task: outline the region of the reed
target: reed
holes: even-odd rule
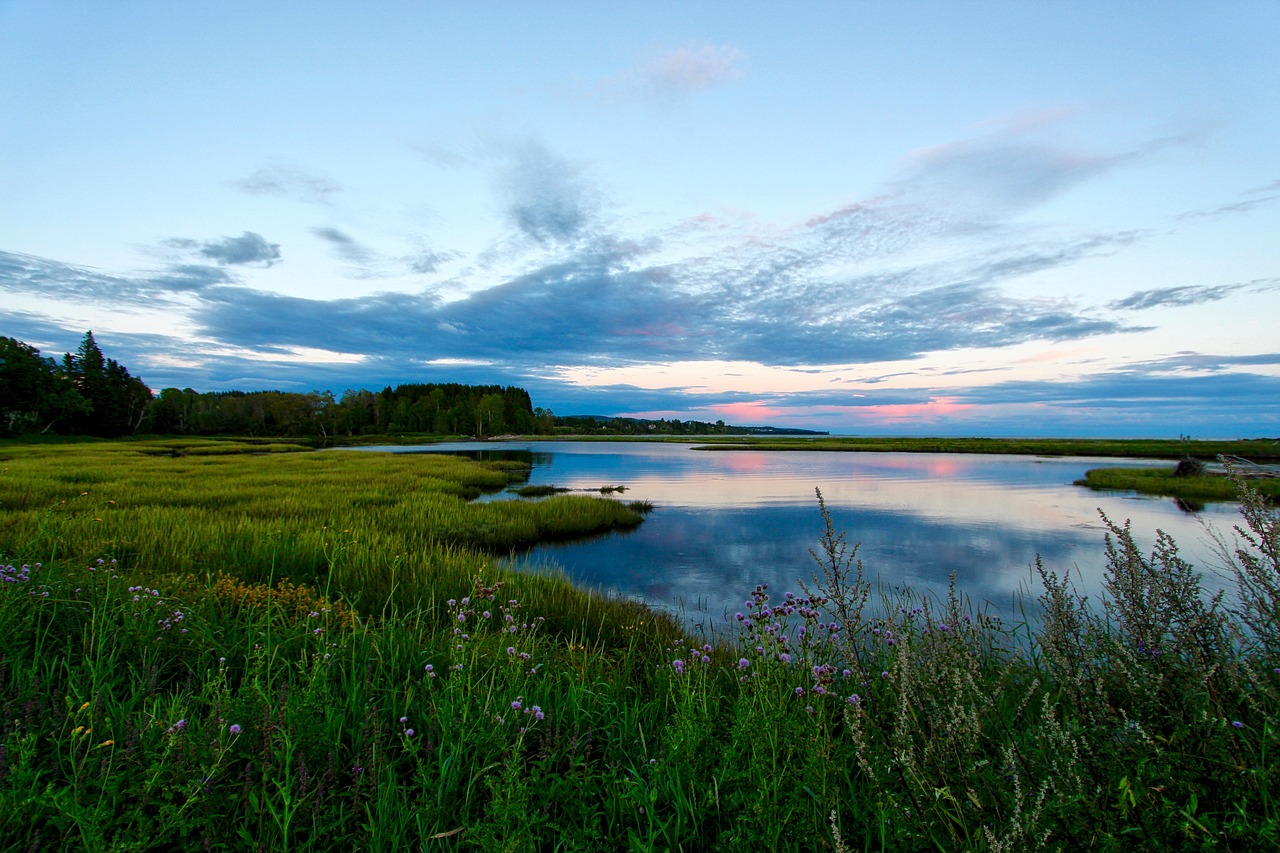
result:
[[[1097,490],[1129,491],[1203,501],[1231,501],[1237,499],[1237,488],[1229,477],[1214,475],[1174,476],[1174,468],[1100,468],[1088,470],[1084,478],[1075,483]],[[1272,478],[1254,480],[1252,488],[1271,500],[1280,499],[1280,479]]]

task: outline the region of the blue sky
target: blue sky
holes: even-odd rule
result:
[[[153,388],[334,390],[434,381],[518,384],[558,414],[620,414],[808,427],[846,433],[1025,435],[1280,436],[1280,4],[1269,2],[354,3],[0,2],[0,331],[55,355],[74,349],[85,330]]]

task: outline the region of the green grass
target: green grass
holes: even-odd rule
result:
[[[1231,501],[1237,498],[1236,485],[1226,476],[1208,475],[1173,477],[1173,468],[1100,468],[1087,470],[1084,478],[1075,483],[1097,490],[1122,490],[1173,497],[1194,501]],[[1263,495],[1274,501],[1280,498],[1280,479],[1260,478],[1252,481],[1253,487]]]
[[[1054,456],[1089,456],[1176,459],[1189,455],[1210,461],[1220,455],[1236,456],[1257,462],[1280,461],[1280,440],[1268,439],[1190,441],[1151,439],[1050,439],[864,437],[821,437],[817,438],[787,438],[702,440],[698,450],[814,450],[860,452],[908,452],[1008,454]]]
[[[283,578],[320,586],[348,599],[361,612],[380,612],[388,606],[412,608],[466,590],[474,573],[497,556],[538,542],[634,527],[644,516],[621,502],[576,494],[535,501],[468,502],[485,491],[496,491],[527,475],[527,466],[478,462],[446,455],[330,451],[261,454],[261,446],[211,440],[0,444],[0,554],[85,560],[107,555],[123,566],[202,576],[224,569],[255,583]],[[518,578],[522,594],[563,596],[565,584],[541,578]]]
[[[747,589],[736,633],[711,642],[640,606],[582,593],[555,576],[509,575],[451,536],[485,522],[504,532],[503,516],[482,514],[461,525],[445,509],[508,475],[481,464],[418,456],[400,462],[374,453],[163,457],[137,451],[148,443],[78,444],[26,453],[4,446],[0,586],[0,849],[79,850],[1070,850],[1265,849],[1280,844],[1280,763],[1280,518],[1245,491],[1241,540],[1222,555],[1237,571],[1240,595],[1211,600],[1167,537],[1143,554],[1124,525],[1109,525],[1105,594],[1086,604],[1062,573],[1043,568],[1044,594],[1025,597],[1026,621],[999,621],[954,589],[939,598],[902,594],[871,606],[862,563],[818,502],[827,531],[815,545],[815,576],[793,596]],[[420,550],[382,551],[406,545],[397,527],[413,517]],[[313,547],[313,526],[321,567],[289,555]]]

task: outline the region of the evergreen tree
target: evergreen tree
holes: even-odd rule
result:
[[[0,336],[0,434],[42,433],[68,424],[71,418],[88,409],[88,403],[53,359],[42,357],[39,350],[21,341]]]
[[[102,437],[115,437],[137,432],[152,396],[150,390],[140,379],[133,377],[125,367],[114,360],[106,358],[89,330],[85,336],[75,355],[65,354],[63,361],[63,371],[88,403],[88,410],[77,414],[72,420],[74,431]]]

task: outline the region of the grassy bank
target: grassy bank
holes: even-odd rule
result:
[[[1211,461],[1221,455],[1235,456],[1257,462],[1280,461],[1280,439],[1259,439],[1215,441],[1142,439],[1049,439],[863,437],[823,437],[784,439],[751,439],[730,438],[700,445],[699,450],[814,450],[860,452],[903,452],[1005,454],[1052,456],[1082,456],[1178,459],[1189,455]]]
[[[1174,476],[1174,467],[1166,468],[1101,468],[1088,470],[1083,478],[1075,483],[1097,490],[1128,491],[1174,497],[1189,501],[1234,501],[1237,496],[1236,486],[1228,477],[1216,475]],[[1280,478],[1258,478],[1251,483],[1254,488],[1273,502],[1280,499]]]
[[[745,589],[735,638],[710,645],[641,607],[588,596],[556,579],[506,575],[487,564],[476,529],[509,539],[503,515],[475,515],[462,544],[445,506],[510,475],[490,466],[417,456],[403,461],[359,454],[179,457],[142,455],[127,446],[97,445],[93,453],[54,459],[4,450],[0,542],[0,848],[50,850],[738,850],[1258,849],[1280,843],[1280,768],[1280,519],[1254,495],[1244,493],[1241,548],[1223,554],[1239,571],[1240,597],[1209,602],[1167,538],[1144,555],[1121,524],[1110,527],[1105,601],[1086,604],[1051,566],[1026,624],[1000,623],[953,591],[943,599],[902,597],[872,610],[861,564],[820,503],[815,512],[815,578],[793,594]],[[389,508],[410,501],[417,539],[392,528],[410,517]]]

